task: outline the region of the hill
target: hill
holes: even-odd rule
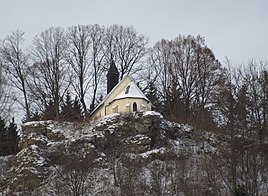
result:
[[[24,133],[20,143],[21,150],[17,155],[0,158],[0,164],[2,168],[0,175],[0,195],[39,195],[229,195],[235,192],[254,191],[260,194],[267,190],[267,183],[263,180],[267,179],[266,170],[259,170],[261,166],[264,167],[268,157],[255,154],[247,157],[248,162],[256,158],[263,161],[256,163],[255,176],[251,176],[249,183],[246,176],[251,174],[249,166],[245,167],[247,175],[237,183],[236,189],[232,189],[232,173],[236,168],[237,176],[242,170],[239,164],[234,167],[231,137],[224,135],[202,130],[197,130],[187,125],[173,123],[166,120],[157,112],[146,112],[126,115],[117,114],[105,117],[92,123],[73,123],[49,121],[43,121],[29,122],[24,125]],[[243,140],[239,137],[235,137],[236,145],[247,146],[249,150],[255,149],[250,140]],[[247,187],[252,182],[251,190]],[[236,153],[241,153],[238,149]]]

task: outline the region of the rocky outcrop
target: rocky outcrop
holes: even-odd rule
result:
[[[196,148],[201,153],[212,151],[222,137],[217,135],[201,131],[196,131],[191,127],[187,125],[181,125],[167,121],[158,113],[154,112],[134,113],[135,114],[122,115],[118,114],[107,116],[92,123],[60,123],[52,121],[47,121],[29,122],[24,125],[24,133],[19,145],[22,150],[15,156],[15,167],[10,168],[5,179],[6,190],[13,193],[22,193],[31,192],[41,187],[44,187],[51,183],[50,179],[65,168],[65,172],[71,167],[75,168],[86,161],[86,165],[98,165],[97,168],[106,169],[115,159],[124,161],[128,163],[131,160],[144,163],[149,162],[155,159],[163,159],[177,155],[179,151],[183,151],[187,150],[197,154]]]
[[[143,113],[139,113],[124,115],[117,115],[111,116],[104,118],[97,122],[94,128],[97,132],[102,132],[105,139],[100,141],[95,144],[103,150],[110,148],[115,144],[124,150],[124,152],[131,153],[141,153],[147,151],[156,146],[156,144],[161,145],[166,145],[163,138],[160,133],[160,125],[163,120],[162,116],[158,113],[152,112],[147,112]]]
[[[56,122],[52,121],[33,121],[35,122],[31,122],[25,123],[23,128],[24,132],[22,137],[19,143],[19,147],[20,149],[24,149],[31,146],[32,145],[36,145],[41,148],[45,148],[48,142],[55,142],[60,141],[64,139],[64,137],[62,133],[61,126],[68,126],[68,125],[72,126],[73,125],[67,123],[63,124],[60,124]]]

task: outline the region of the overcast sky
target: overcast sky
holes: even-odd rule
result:
[[[0,40],[17,29],[25,31],[26,35],[27,43],[31,43],[33,37],[50,27],[67,27],[79,24],[98,24],[108,26],[112,24],[121,24],[125,26],[132,25],[139,33],[146,34],[150,39],[150,46],[163,38],[172,39],[180,34],[185,35],[200,35],[206,38],[206,43],[214,52],[217,58],[223,62],[226,56],[237,64],[246,62],[250,59],[264,60],[268,60],[268,0],[0,0]]]

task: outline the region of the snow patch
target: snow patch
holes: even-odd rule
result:
[[[150,101],[147,98],[142,92],[139,88],[135,83],[136,82],[131,81],[120,94],[119,94],[112,100],[116,100],[126,98],[139,98],[144,99],[148,101]]]
[[[139,154],[142,158],[146,159],[147,158],[151,155],[156,154],[164,154],[166,152],[166,148],[162,147],[158,149],[154,149],[143,153]]]
[[[47,125],[52,123],[54,121],[50,120],[48,121],[32,121],[24,123],[24,126],[36,127],[43,126],[47,126]]]
[[[143,111],[143,116],[159,116],[162,120],[163,117],[160,113],[153,111],[145,111],[144,113]]]

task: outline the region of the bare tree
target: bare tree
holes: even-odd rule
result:
[[[150,176],[151,194],[154,195],[160,196],[163,195],[168,195],[169,190],[168,183],[169,177],[169,173],[167,169],[167,164],[165,161],[155,160],[152,163],[150,170]]]
[[[66,55],[67,62],[70,64],[73,70],[73,74],[72,76],[73,80],[72,85],[75,91],[79,98],[83,108],[84,114],[87,115],[87,108],[85,100],[85,96],[90,87],[90,82],[92,78],[92,74],[90,74],[90,65],[89,52],[91,45],[90,35],[89,30],[89,26],[75,26],[68,29],[67,37],[69,42],[68,47],[68,55]]]
[[[240,135],[244,138],[258,139],[261,143],[267,135],[267,114],[268,80],[267,68],[265,63],[261,62],[258,63],[254,61],[250,61],[248,66],[234,69],[230,68],[224,72],[226,82],[221,84],[223,85],[219,91],[217,102],[219,105],[221,117],[224,117],[225,121],[226,127],[228,131],[227,133],[233,135]],[[229,60],[226,62],[230,64]]]
[[[95,106],[100,81],[103,75],[105,69],[104,62],[105,53],[104,42],[105,29],[98,25],[89,25],[85,26],[75,26],[68,29],[68,41],[69,39],[67,61],[71,66],[74,72],[72,76],[73,76],[74,80],[72,84],[76,93],[79,97],[83,107],[84,113],[87,114],[86,97],[87,92],[92,88],[90,110],[93,110]]]
[[[50,155],[51,164],[54,166],[55,171],[56,183],[52,182],[53,190],[59,195],[72,195],[76,196],[81,195],[88,195],[91,191],[94,178],[93,173],[94,168],[98,167],[96,160],[98,156],[96,152],[92,149],[88,148],[85,150],[84,142],[78,141],[58,147],[60,148],[60,152],[58,151],[52,152]]]
[[[88,194],[91,187],[91,182],[93,178],[91,175],[91,173],[94,167],[94,158],[95,158],[92,154],[90,155],[86,155],[86,157],[82,158],[76,155],[72,154],[73,155],[64,155],[60,157],[61,165],[57,170],[57,174],[58,174],[62,184],[60,185],[65,188],[64,192],[66,193],[66,192],[72,195],[86,195]]]
[[[258,62],[252,61],[249,63],[252,70],[252,78],[254,75],[254,84],[253,82],[249,83],[250,88],[254,93],[250,96],[251,102],[255,101],[256,108],[252,107],[251,106],[251,111],[255,111],[254,120],[255,121],[251,123],[256,126],[255,129],[259,131],[257,133],[259,141],[259,142],[263,142],[268,135],[268,129],[267,131],[268,125],[268,75],[267,62],[262,61]]]
[[[145,55],[147,51],[148,39],[145,35],[139,34],[137,32],[133,27],[125,27],[117,25],[113,25],[107,28],[107,34],[105,44],[106,42],[107,53],[106,51],[107,57],[107,61],[109,62],[112,56],[117,66],[119,66],[119,73],[120,71],[119,78],[122,79],[126,75],[136,72],[142,68],[133,66],[140,61]]]
[[[22,92],[24,101],[22,104],[24,107],[26,111],[26,118],[29,119],[30,115],[30,107],[27,89],[27,72],[29,61],[29,57],[23,50],[22,45],[24,40],[23,35],[24,37],[24,32],[17,30],[10,35],[5,38],[3,42],[0,50],[0,54],[2,59],[2,63],[5,70],[7,74],[7,76],[12,83],[15,88]],[[19,99],[16,100],[20,103],[21,103]]]
[[[234,68],[229,60],[227,60],[228,69],[226,70],[225,75],[226,80],[219,92],[219,97],[217,102],[219,104],[221,118],[225,119],[225,121],[222,125],[224,133],[230,135],[230,143],[226,146],[220,147],[216,156],[214,157],[215,164],[221,163],[223,166],[218,168],[219,173],[226,186],[230,194],[245,192],[250,195],[259,195],[261,192],[261,187],[266,187],[266,177],[262,174],[267,172],[267,168],[265,165],[264,146],[263,141],[265,141],[267,130],[266,125],[267,127],[267,86],[268,82],[266,72],[267,69],[264,62],[257,63],[254,61],[249,62],[248,66],[238,68]]]
[[[118,181],[119,190],[117,194],[122,196],[127,195],[131,196],[142,195],[146,195],[146,192],[148,192],[150,186],[146,185],[146,180],[143,175],[142,170],[143,165],[140,160],[135,160],[131,159],[130,160],[128,156],[127,158],[123,159],[121,163],[122,164],[119,164],[117,169]]]
[[[1,62],[0,63],[0,115],[3,119],[4,118],[6,117],[5,113],[6,115],[10,109],[11,105],[12,107],[13,102],[11,98],[11,95],[10,88],[8,88],[7,82],[3,72],[3,68]]]
[[[199,36],[195,37],[191,36],[180,36],[172,40],[162,40],[155,45],[150,51],[149,60],[152,69],[155,74],[157,85],[161,92],[162,99],[165,103],[167,116],[172,120],[178,121],[191,122],[201,115],[197,115],[198,111],[207,109],[208,104],[212,104],[212,94],[216,92],[217,87],[221,74],[221,68],[219,63],[210,49],[204,44],[204,38]]]
[[[33,44],[33,54],[37,63],[32,67],[32,71],[33,81],[32,89],[35,95],[37,95],[41,98],[43,103],[46,105],[50,99],[52,100],[55,108],[56,119],[59,120],[60,116],[60,104],[63,99],[63,97],[70,85],[70,81],[68,77],[68,68],[65,63],[65,57],[67,44],[65,35],[64,30],[58,27],[59,28],[51,28],[43,32],[39,35],[35,37]]]
[[[169,68],[171,64],[172,54],[172,47],[169,41],[167,40],[162,39],[162,40],[156,43],[154,47],[150,49],[150,53],[148,57],[148,63],[151,65],[149,70],[149,78],[152,79],[153,77],[153,82],[155,82],[155,85],[158,90],[160,96],[163,102],[164,100],[166,105],[166,112],[170,113],[170,117],[174,120],[177,115],[175,111],[178,111],[178,104],[176,104],[174,99],[171,97],[173,97],[169,90],[172,85],[172,81],[171,74],[169,74]],[[179,97],[181,96],[173,94],[178,98],[181,98]],[[172,111],[172,108],[174,108],[174,111]]]
[[[105,52],[104,42],[105,30],[104,28],[99,26],[100,25],[94,25],[90,27],[90,38],[92,43],[91,52],[91,64],[93,76],[93,82],[92,84],[93,88],[93,92],[90,109],[91,109],[91,112],[95,107],[97,97],[97,93],[103,74],[105,70],[105,66],[104,63],[106,51]]]
[[[215,154],[211,157],[207,156],[205,161],[209,164],[205,171],[208,178],[203,180],[210,184],[212,191],[214,188],[216,194],[217,192],[220,195],[240,195],[234,193],[245,193],[245,195],[262,195],[265,191],[263,190],[267,189],[267,173],[268,169],[267,164],[267,158],[266,154],[267,144],[259,144],[247,138],[235,137],[235,143],[229,143],[226,145],[219,145]],[[233,157],[234,152],[236,157],[235,163]]]

